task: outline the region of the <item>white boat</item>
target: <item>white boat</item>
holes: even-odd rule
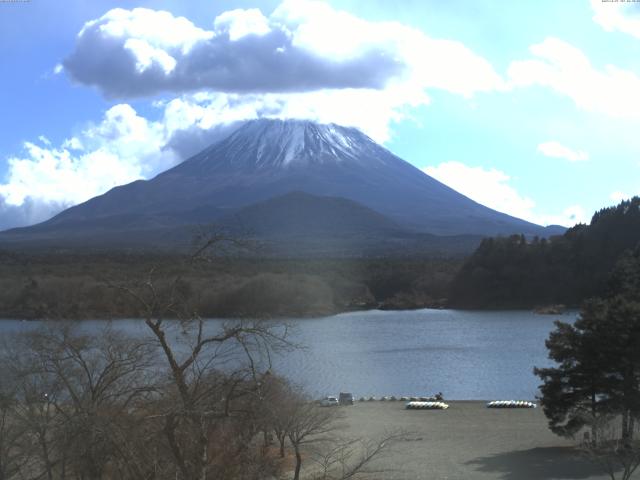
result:
[[[535,408],[538,406],[534,402],[518,400],[498,400],[494,401],[487,402],[487,408]]]
[[[410,401],[405,404],[406,409],[417,409],[440,410],[444,410],[449,408],[449,405],[443,402],[433,401]]]

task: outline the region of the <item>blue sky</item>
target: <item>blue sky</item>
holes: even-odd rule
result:
[[[640,192],[640,7],[623,2],[573,1],[505,2],[336,0],[324,2],[304,0],[266,1],[66,1],[62,9],[59,2],[34,0],[27,2],[0,2],[0,49],[4,75],[0,79],[0,228],[32,224],[122,183],[153,176],[230,131],[240,121],[261,116],[307,118],[356,126],[401,157],[472,198],[491,207],[541,224],[587,222],[594,211]]]

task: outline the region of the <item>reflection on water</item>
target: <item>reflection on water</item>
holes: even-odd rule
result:
[[[426,395],[441,391],[450,399],[534,399],[539,382],[532,372],[533,367],[549,365],[544,342],[552,328],[554,320],[573,321],[575,313],[559,316],[545,316],[522,311],[489,312],[442,310],[388,312],[376,311],[357,312],[316,319],[288,320],[294,327],[293,340],[307,348],[274,358],[275,370],[286,375],[316,395],[334,394],[340,391],[349,391],[357,395]],[[146,334],[146,327],[141,320],[120,320],[113,323],[114,327],[136,336]],[[0,321],[0,335],[36,327],[38,322],[7,321]],[[98,330],[104,322],[87,320],[82,327],[88,331]],[[214,329],[220,325],[221,320],[209,320],[208,328]]]

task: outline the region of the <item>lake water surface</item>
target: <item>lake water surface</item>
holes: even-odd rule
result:
[[[576,318],[575,312],[562,315],[539,315],[526,311],[484,311],[428,310],[412,311],[370,311],[346,313],[322,318],[288,320],[294,327],[294,341],[307,347],[274,359],[275,370],[307,388],[314,395],[336,394],[340,391],[353,392],[355,396],[410,395],[430,395],[440,391],[449,399],[535,399],[540,381],[532,372],[533,367],[550,365],[544,343],[557,318],[570,323]],[[0,335],[32,328],[39,322],[0,321]],[[147,333],[141,320],[117,320],[112,324],[132,334]],[[97,331],[104,322],[88,321],[83,323],[85,329]],[[221,321],[209,320],[212,329]]]

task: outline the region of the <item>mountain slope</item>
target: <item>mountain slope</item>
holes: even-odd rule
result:
[[[400,256],[435,256],[468,254],[480,244],[482,237],[469,235],[449,236],[440,236],[410,231],[401,227],[390,219],[353,201],[337,197],[322,197],[300,192],[293,192],[251,205],[221,219],[216,223],[225,230],[239,236],[258,239],[263,253],[270,255],[296,257],[307,257]]]
[[[71,232],[76,236],[93,236],[100,231],[113,235],[123,217],[143,238],[145,229],[155,236],[158,230],[215,221],[249,205],[295,191],[326,197],[341,197],[358,203],[386,217],[403,229],[441,235],[489,235],[518,233],[546,236],[549,232],[537,225],[494,211],[471,200],[430,177],[377,144],[358,130],[334,125],[321,125],[307,121],[256,120],[246,123],[228,137],[175,167],[148,181],[138,181],[119,187],[65,211],[41,224],[0,235],[0,239],[19,236],[32,239],[57,237],[61,239]]]
[[[378,213],[353,201],[338,197],[321,197],[301,192],[292,192],[287,194],[245,207],[233,214],[221,218],[218,223],[239,232],[243,231],[262,237],[310,236],[315,237],[350,236],[367,235],[381,237],[403,233],[403,229],[393,221]]]

